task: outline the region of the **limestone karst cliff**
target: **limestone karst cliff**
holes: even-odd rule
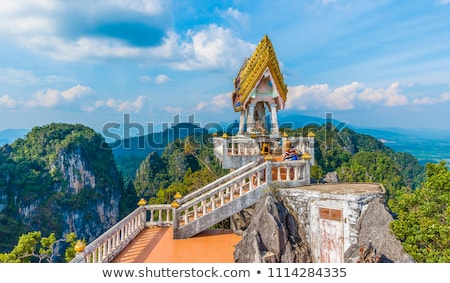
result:
[[[89,128],[81,125],[59,124],[52,124],[33,128],[23,139],[19,139],[10,145],[4,145],[0,150],[0,252],[8,251],[14,245],[21,234],[31,231],[41,231],[44,236],[55,232],[57,237],[62,237],[69,232],[75,232],[78,237],[91,241],[115,224],[119,218],[119,204],[122,186],[120,175],[116,168],[111,150],[100,135]]]

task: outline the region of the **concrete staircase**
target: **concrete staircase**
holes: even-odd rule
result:
[[[309,183],[306,177],[310,174],[305,170],[309,168],[304,160],[299,161],[272,162],[272,161],[265,162],[259,165],[253,162],[227,175],[181,199],[180,206],[176,209],[173,221],[173,238],[178,239],[189,238],[203,231],[238,212],[258,202],[264,191],[272,188],[286,186],[299,186]]]
[[[269,161],[259,164],[252,162],[178,200],[180,206],[174,209],[170,204],[148,205],[143,205],[139,207],[99,237],[85,247],[84,251],[78,253],[71,263],[101,263],[110,262],[138,235],[146,228],[166,226],[173,225],[173,239],[189,238],[203,231],[238,212],[258,202],[265,190],[287,187],[292,188],[309,184],[310,160],[299,160],[297,161],[287,161],[279,162]]]

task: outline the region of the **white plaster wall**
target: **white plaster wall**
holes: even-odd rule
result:
[[[288,204],[297,214],[300,222],[305,226],[307,233],[307,240],[310,245],[313,258],[317,263],[320,255],[320,236],[319,207],[329,208],[333,209],[342,210],[342,215],[343,233],[344,237],[343,242],[343,250],[340,254],[344,255],[345,251],[352,245],[357,243],[358,237],[358,222],[360,217],[370,201],[375,198],[384,198],[384,192],[376,193],[372,192],[362,193],[351,193],[354,189],[358,187],[358,184],[349,184],[349,194],[342,194],[324,193],[317,190],[309,190],[308,186],[288,189],[281,189],[280,193],[286,200]],[[340,262],[345,262],[343,257]]]

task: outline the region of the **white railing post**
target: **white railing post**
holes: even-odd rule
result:
[[[188,223],[189,219],[188,220],[189,216],[189,210],[187,209],[185,209],[184,214],[184,225],[186,225]]]
[[[266,161],[266,183],[269,187],[270,186],[273,180],[272,179],[272,168],[273,164],[271,160],[267,160],[269,161]]]
[[[215,199],[215,195],[216,194],[212,195],[210,200],[211,202],[211,209],[212,211],[216,209]]]
[[[221,190],[219,191],[220,205],[223,206],[224,204],[224,194],[223,190]]]

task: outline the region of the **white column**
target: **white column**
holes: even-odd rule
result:
[[[247,132],[249,133],[253,132],[254,122],[254,112],[255,104],[250,104],[249,107],[248,111],[247,124]]]
[[[239,129],[238,134],[242,134],[244,132],[245,118],[245,110],[241,110],[240,114]]]
[[[271,118],[271,134],[279,135],[278,121],[277,116],[277,112],[276,107],[278,106],[274,103],[272,104],[270,104]]]

